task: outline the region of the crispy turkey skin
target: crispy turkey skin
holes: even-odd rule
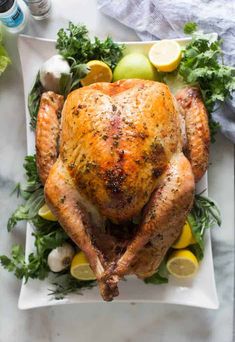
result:
[[[53,105],[45,110],[46,95],[42,96],[38,117],[36,137],[38,171],[45,185],[45,195],[47,203],[67,233],[86,254],[99,283],[101,294],[105,300],[111,300],[118,294],[117,283],[120,278],[131,272],[142,278],[154,273],[169,248],[179,235],[188,213],[193,203],[195,184],[202,176],[207,168],[208,158],[209,135],[207,114],[199,92],[196,88],[185,88],[176,96],[178,103],[165,84],[146,80],[131,79],[110,83],[98,83],[78,89],[69,94],[64,105],[60,122],[59,117],[53,131],[50,125],[45,125],[45,120],[50,123],[56,118],[55,112],[60,110],[61,104],[57,94],[51,94]],[[137,231],[121,248],[115,248],[117,242],[115,237],[103,233],[101,228],[106,218],[116,224],[123,224],[141,214],[142,218]],[[53,159],[49,167],[44,168],[40,165],[48,165],[48,151],[56,149],[52,142],[59,141],[59,151],[57,160]],[[113,252],[110,258],[108,251],[112,247]],[[102,240],[106,242],[106,246],[102,247]]]

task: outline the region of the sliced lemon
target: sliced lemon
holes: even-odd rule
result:
[[[176,69],[178,66],[180,62],[182,56],[181,49],[180,45],[175,41],[173,40],[161,40],[152,45],[152,46],[149,51],[149,58],[152,64],[156,67],[158,71],[165,72],[170,72]]]
[[[47,220],[52,221],[57,221],[57,219],[51,211],[47,205],[48,204],[44,204],[40,209],[39,208],[38,215]]]
[[[96,278],[93,272],[85,255],[82,251],[79,251],[74,257],[71,264],[70,271],[71,275],[75,278],[81,280],[95,280]]]
[[[81,82],[82,86],[86,86],[97,82],[111,82],[112,80],[112,71],[109,66],[105,63],[101,61],[97,60],[92,60],[87,63],[87,65],[90,69],[90,70],[86,76],[86,77],[81,80]]]
[[[174,243],[172,246],[173,248],[177,249],[181,249],[186,247],[190,245],[191,244],[195,243],[195,240],[192,234],[192,231],[190,226],[187,220],[184,226],[183,225],[182,231],[179,237]]]
[[[177,278],[188,278],[193,277],[196,273],[198,269],[199,265],[197,259],[194,254],[190,251],[186,249],[181,249],[183,250],[178,250],[173,252],[169,257],[166,265],[169,272],[171,274]]]

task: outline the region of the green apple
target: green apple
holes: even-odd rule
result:
[[[130,53],[123,57],[119,62],[114,70],[113,75],[113,81],[117,81],[121,79],[129,79],[134,78],[150,80],[156,80],[157,78],[157,72],[155,68],[150,62],[148,58],[144,55],[140,53]]]

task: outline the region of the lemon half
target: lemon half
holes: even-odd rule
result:
[[[183,250],[178,250],[173,252],[168,259],[167,264],[167,268],[168,272],[177,278],[188,278],[193,277],[196,273],[199,267],[199,265],[197,259],[194,254],[190,251],[186,249],[181,249]]]
[[[97,60],[92,60],[87,63],[87,65],[90,69],[90,70],[86,76],[81,81],[82,86],[87,86],[94,83],[99,82],[111,82],[112,80],[112,71],[109,66],[105,63],[101,61]]]
[[[39,208],[38,215],[47,220],[52,221],[57,221],[57,219],[51,211],[47,205],[48,204],[44,204],[40,209]]]
[[[71,275],[75,278],[79,280],[87,280],[85,281],[91,280],[95,280],[96,278],[94,274],[85,255],[82,251],[79,251],[74,257],[71,264],[70,271]]]
[[[161,40],[152,45],[152,46],[149,51],[149,58],[152,64],[156,67],[158,71],[165,72],[170,72],[176,69],[178,66],[180,62],[182,56],[181,49],[180,45],[175,41],[173,40]]]
[[[173,248],[178,249],[184,248],[190,245],[191,244],[195,243],[195,240],[192,234],[191,228],[187,220],[182,229],[182,231],[178,239],[176,240],[172,246]]]

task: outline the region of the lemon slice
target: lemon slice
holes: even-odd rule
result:
[[[170,274],[171,274],[177,278],[188,278],[193,277],[196,273],[198,269],[199,265],[197,259],[194,254],[190,251],[185,249],[181,249],[183,250],[178,250],[173,252],[168,259],[167,264],[167,268]]]
[[[57,219],[54,215],[50,210],[48,206],[46,205],[48,204],[44,204],[40,209],[39,208],[38,215],[47,220],[52,221],[57,221]]]
[[[187,220],[184,226],[183,225],[182,231],[179,237],[174,243],[172,246],[173,248],[178,249],[184,248],[190,245],[191,244],[195,243],[195,240],[192,234],[191,228]]]
[[[149,51],[149,58],[151,62],[158,70],[158,71],[165,72],[170,72],[176,69],[178,66],[180,62],[182,56],[181,52],[181,48],[179,44],[175,41],[173,40],[161,40],[152,45],[152,46]]]
[[[75,278],[81,280],[95,280],[96,278],[93,272],[85,255],[82,251],[79,251],[74,257],[71,264],[70,271],[71,275]]]
[[[82,86],[86,86],[97,82],[111,82],[112,80],[112,71],[109,66],[105,63],[101,61],[97,60],[92,60],[87,63],[87,65],[90,69],[90,70],[86,76],[86,77],[81,80],[81,82]]]

